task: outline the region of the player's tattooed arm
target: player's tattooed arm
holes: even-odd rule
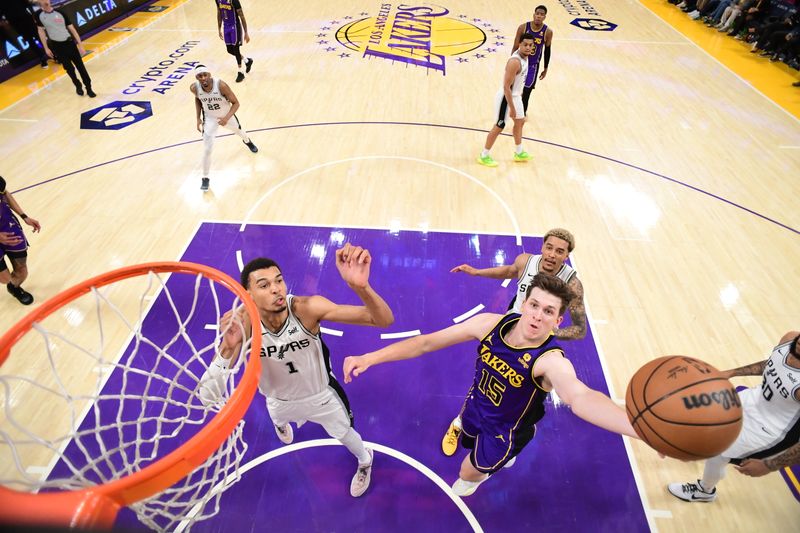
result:
[[[574,296],[568,308],[569,309],[572,325],[565,328],[556,328],[553,333],[557,338],[567,340],[574,340],[584,338],[586,334],[587,322],[584,300],[584,293],[582,283],[575,275],[568,284]]]
[[[763,374],[767,360],[763,361],[721,372],[723,376],[727,378],[741,376],[758,376]]]
[[[772,458],[766,459],[764,461],[765,465],[772,471],[778,470],[782,468],[800,464],[800,442],[791,447],[781,454]]]

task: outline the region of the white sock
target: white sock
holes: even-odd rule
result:
[[[705,492],[710,493],[714,491],[716,485],[725,477],[726,467],[730,460],[721,456],[717,456],[709,459],[705,462],[703,476],[700,485]]]
[[[462,421],[460,416],[458,417],[457,417],[452,421],[452,425],[459,429],[462,429]]]
[[[362,466],[370,464],[371,458],[366,449],[359,433],[352,428],[350,428],[347,432],[344,437],[338,440],[357,458],[359,466]]]
[[[481,157],[483,158],[489,156],[489,150],[485,149],[481,152]]]
[[[518,144],[520,145],[516,145],[516,149],[515,150],[517,154],[523,153],[522,144]]]

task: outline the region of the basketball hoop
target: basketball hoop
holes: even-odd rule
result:
[[[238,480],[238,467],[247,448],[242,437],[243,416],[255,394],[260,368],[261,336],[255,333],[226,364],[231,366],[216,378],[214,401],[208,400],[209,370],[224,333],[215,325],[223,312],[243,305],[252,325],[261,324],[257,308],[243,287],[226,274],[208,266],[185,262],[158,262],[125,267],[84,281],[43,303],[0,337],[0,523],[64,526],[86,528],[111,528],[121,507],[131,507],[143,523],[156,530],[174,530],[180,521],[194,523],[217,513],[222,492],[232,480]],[[228,327],[244,329],[242,321],[236,317]],[[187,518],[189,509],[201,509]]]

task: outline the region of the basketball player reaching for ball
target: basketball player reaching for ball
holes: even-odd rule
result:
[[[451,487],[458,496],[469,496],[493,473],[510,464],[534,436],[537,422],[544,416],[544,401],[551,389],[581,418],[604,429],[637,438],[625,412],[607,396],[588,387],[577,378],[573,367],[551,333],[563,318],[563,314],[572,295],[566,283],[550,274],[538,273],[528,287],[521,314],[511,313],[504,315],[489,313],[479,314],[451,327],[389,345],[375,352],[345,358],[344,365],[345,384],[377,364],[416,357],[460,343],[475,339],[479,341],[474,379],[463,412],[462,446],[471,450],[461,463],[459,477]]]
[[[716,485],[724,476],[727,463],[734,463],[738,471],[747,476],[759,477],[788,466],[800,464],[800,348],[798,344],[800,333],[793,331],[784,335],[767,360],[742,367],[722,372],[726,378],[741,376],[763,376],[761,385],[744,390],[739,393],[743,411],[743,426],[738,437],[730,447],[718,456],[706,461],[702,479],[687,483],[670,483],[667,488],[673,496],[689,502],[712,502],[717,498]]]
[[[363,302],[363,306],[339,305],[320,295],[298,296],[288,294],[282,271],[272,259],[262,258],[252,260],[242,269],[241,282],[256,303],[260,313],[263,348],[261,355],[262,367],[258,390],[267,397],[267,408],[279,439],[287,445],[293,441],[292,421],[299,426],[308,421],[320,424],[330,436],[340,441],[358,459],[358,467],[350,486],[351,496],[361,496],[370,484],[374,452],[365,448],[362,438],[353,427],[353,415],[345,392],[331,371],[329,352],[320,332],[320,321],[383,327],[391,325],[394,319],[391,309],[369,284],[371,256],[367,249],[347,244],[335,252],[336,266],[342,278]],[[209,368],[212,375],[220,375],[227,366],[227,361],[240,347],[243,340],[241,328],[230,327],[232,313],[228,312],[221,319],[221,327],[226,329],[219,356]],[[239,312],[245,323],[244,331],[249,331],[249,320],[246,314]]]
[[[528,70],[528,58],[533,48],[534,38],[530,33],[521,34],[518,50],[508,59],[505,69],[502,87],[495,97],[495,123],[487,135],[484,149],[478,158],[478,163],[490,167],[495,167],[499,164],[491,157],[490,152],[497,138],[503,130],[509,117],[513,118],[513,135],[516,147],[514,155],[514,162],[525,162],[531,159],[530,155],[522,149],[522,132],[525,121],[525,112],[521,97]]]
[[[543,80],[547,73],[550,61],[553,30],[543,23],[547,14],[547,6],[540,5],[535,8],[533,19],[520,25],[517,30],[512,53],[518,49],[523,34],[531,34],[534,38],[533,48],[528,60],[528,69],[522,94],[523,108],[527,116],[528,103],[530,96],[535,87],[537,79]],[[543,55],[544,59],[544,67],[539,73],[539,66]]]
[[[219,32],[219,37],[225,42],[228,53],[234,56],[237,62],[238,71],[236,79],[237,84],[245,79],[245,75],[242,69],[243,58],[241,54],[241,48],[243,41],[246,43],[250,41],[247,27],[247,23],[239,0],[215,0],[217,7],[217,21]],[[253,59],[248,57],[245,62],[246,73],[249,73],[252,67]]]
[[[238,99],[228,85],[223,81],[217,78],[213,78],[208,68],[203,65],[198,65],[194,70],[197,81],[191,85],[190,89],[195,98],[197,129],[202,133],[204,142],[204,149],[202,165],[203,171],[201,186],[202,191],[208,190],[210,182],[209,175],[213,145],[218,127],[222,126],[232,131],[238,135],[254,154],[259,150],[243,129],[235,114],[240,106]]]
[[[521,313],[522,304],[526,297],[527,289],[535,275],[542,272],[555,276],[567,283],[573,296],[568,306],[572,325],[565,328],[556,328],[553,332],[555,338],[562,340],[582,339],[586,334],[586,317],[583,287],[574,269],[565,263],[575,246],[575,239],[569,231],[561,228],[553,228],[545,234],[540,255],[525,253],[519,254],[512,265],[478,269],[466,264],[454,267],[451,272],[464,272],[470,275],[499,279],[517,278],[517,293],[508,306],[509,312]],[[462,425],[460,413],[451,423],[442,440],[442,452],[449,457],[455,454]]]

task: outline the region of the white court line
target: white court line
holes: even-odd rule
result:
[[[659,533],[653,516],[645,490],[640,471],[628,437],[622,436],[622,439],[640,498],[648,525],[651,533]],[[612,384],[609,378],[608,366],[600,344],[598,332],[596,329],[592,329],[592,336],[595,347],[609,394],[610,398],[617,398]],[[588,299],[584,296],[584,306],[587,318],[587,322],[590,326],[594,323],[588,303]],[[574,257],[570,257],[570,261],[574,269],[578,270]]]
[[[512,280],[509,278],[510,279],[506,279],[501,283],[501,287],[505,288],[508,287],[508,286]]]
[[[779,145],[778,148],[781,149],[800,149],[800,146],[794,145]]]
[[[330,335],[341,337],[343,336],[343,331],[335,330],[323,327],[320,327],[320,331],[323,333]]]
[[[334,228],[378,230],[398,230],[402,232],[424,232],[417,226],[387,226],[367,225],[361,224],[357,226],[343,226],[339,224],[306,223],[290,221],[274,220],[267,222],[251,222],[247,220],[217,219],[203,219],[201,223],[234,224],[238,224],[243,227],[249,224],[267,226],[290,226],[316,228]],[[465,230],[448,228],[428,227],[425,231],[429,233],[459,234],[457,235],[469,234],[493,236],[515,236],[514,232],[506,232],[498,230]],[[529,237],[541,237],[541,235],[525,235]],[[232,133],[226,133],[221,136],[232,136]]]
[[[28,466],[25,470],[27,474],[37,475],[41,475],[49,473],[49,469],[48,467],[40,466]]]
[[[666,510],[655,510],[655,509],[649,511],[651,515],[653,518],[657,518],[672,519],[673,517],[672,513],[670,511]]]
[[[4,118],[0,118],[0,121],[13,122],[34,123],[38,122],[38,120],[30,119],[18,119]]]
[[[402,156],[376,155],[378,156],[359,156],[342,159],[319,164],[301,171],[285,179],[272,187],[263,194],[261,198],[257,200],[245,216],[245,220],[240,227],[240,232],[244,231],[249,220],[253,213],[265,199],[282,186],[305,174],[330,166],[353,161],[372,160],[381,160],[385,159],[411,161],[430,165],[451,171],[466,178],[481,187],[489,193],[506,212],[514,228],[514,234],[516,237],[516,244],[521,247],[522,241],[520,228],[517,220],[508,204],[492,189],[471,175],[450,166],[428,160],[410,157]]]
[[[474,315],[484,309],[484,304],[479,304],[468,311],[452,319],[454,323],[458,323]]]
[[[218,325],[216,324],[206,324],[204,327],[204,329],[209,330],[215,330],[215,332],[218,328]]]
[[[440,477],[427,466],[413,458],[395,449],[371,442],[365,441],[364,443],[367,447],[404,462],[427,477],[446,494],[462,513],[469,524],[476,533],[484,533],[481,526],[472,512],[462,499],[454,494],[450,486]],[[283,446],[260,456],[248,462],[239,469],[238,474],[243,477],[250,470],[270,460],[285,454],[313,447],[342,445],[339,441],[334,439],[316,439]],[[238,473],[234,472],[210,490],[215,491],[224,485],[235,483]],[[176,529],[174,533],[182,533],[188,524],[189,520],[182,520]],[[187,514],[187,519],[190,519],[200,511],[200,507],[196,505]]]
[[[241,273],[243,270],[244,264],[243,262],[242,251],[237,249],[236,254],[236,259],[239,270]]]
[[[420,335],[422,331],[418,330],[413,330],[411,331],[400,332],[392,333],[385,333],[380,335],[380,339],[394,339],[411,337]]]

